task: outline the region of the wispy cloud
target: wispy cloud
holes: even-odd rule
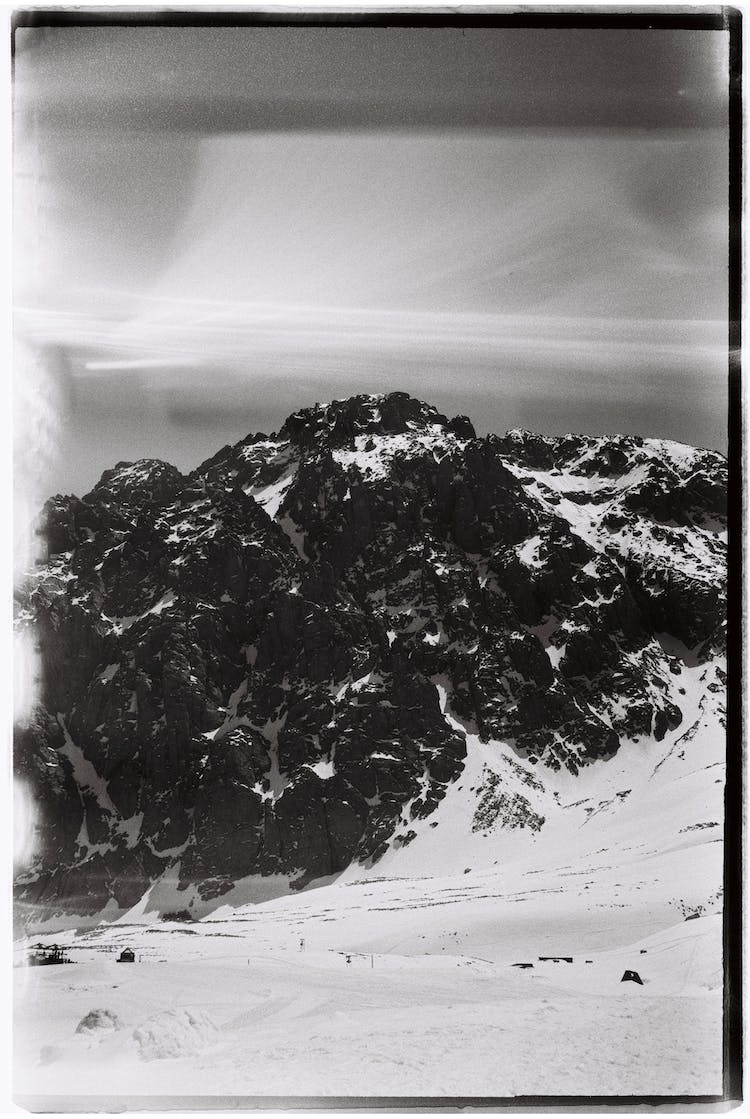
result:
[[[79,372],[93,373],[120,370],[157,370],[226,361],[238,362],[284,355],[320,357],[373,352],[423,358],[426,364],[433,357],[460,359],[464,356],[485,354],[488,360],[528,351],[579,355],[581,360],[600,360],[616,352],[658,356],[703,352],[725,353],[726,329],[723,320],[669,320],[568,316],[380,310],[374,309],[209,302],[162,297],[152,300],[150,313],[116,324],[85,314],[48,315],[43,309],[19,309],[16,316],[19,333],[42,344],[62,344],[76,351],[103,351],[81,360]]]
[[[66,441],[52,472],[82,488],[116,458],[160,454],[186,466],[254,426],[270,430],[301,404],[365,390],[406,389],[495,431],[516,425],[585,430],[623,429],[721,445],[725,428],[726,310],[726,89],[722,82],[726,35],[552,33],[428,35],[295,32],[114,36],[105,31],[31,38],[16,55],[17,148],[16,333],[46,370],[56,424]]]
[[[125,359],[86,361],[84,365],[84,369],[91,372],[102,371],[154,369],[184,365],[192,365],[199,364],[199,358],[182,358],[176,357],[149,357]]]

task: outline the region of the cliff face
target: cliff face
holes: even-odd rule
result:
[[[409,843],[409,822],[429,817],[465,768],[464,728],[512,747],[518,772],[508,772],[506,827],[543,827],[522,792],[557,772],[577,775],[584,788],[588,765],[673,731],[682,721],[680,678],[683,666],[706,662],[712,692],[720,693],[725,600],[726,462],[720,455],[663,441],[621,436],[546,438],[521,431],[479,439],[465,416],[450,420],[406,394],[356,397],[290,415],[278,435],[255,435],[222,450],[187,476],[159,460],[119,463],[83,498],[57,496],[44,507],[43,532],[48,555],[18,591],[18,627],[32,629],[42,658],[37,709],[16,737],[15,770],[36,809],[35,853],[17,879],[20,905],[84,914],[127,909],[168,869],[191,898],[215,899],[247,875],[282,875],[296,888],[359,861],[369,867],[390,845]]]

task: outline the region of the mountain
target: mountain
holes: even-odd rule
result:
[[[467,417],[449,418],[401,392],[316,405],[289,416],[278,433],[250,435],[185,475],[158,459],[116,464],[85,497],[56,496],[44,508],[40,537],[46,554],[18,589],[17,628],[33,634],[40,659],[36,709],[16,730],[15,777],[35,819],[33,852],[17,876],[17,911],[29,928],[48,919],[85,921],[137,912],[147,896],[198,915],[244,893],[245,900],[321,882],[355,864],[365,876],[397,858],[440,870],[467,855],[492,864],[575,818],[576,827],[621,809],[635,787],[627,775],[672,782],[686,753],[708,743],[694,790],[708,817],[720,810],[707,769],[724,759],[726,461],[720,454],[662,440],[623,436],[549,438],[521,430],[479,439]],[[717,826],[690,816],[679,827]],[[613,774],[622,787],[599,796]]]

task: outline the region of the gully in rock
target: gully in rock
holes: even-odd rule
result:
[[[685,725],[679,678],[684,667],[712,666],[724,649],[726,461],[717,453],[631,436],[549,438],[520,431],[478,438],[467,417],[450,418],[402,392],[320,404],[291,415],[276,435],[255,434],[221,450],[187,476],[157,459],[115,465],[84,497],[58,496],[46,503],[41,528],[47,554],[18,590],[18,627],[32,630],[41,654],[38,706],[17,733],[14,765],[38,815],[37,848],[16,882],[20,911],[125,912],[156,880],[171,875],[184,898],[201,908],[251,874],[296,888],[357,863],[373,865],[390,846],[411,843],[414,823],[429,817],[464,773],[467,733],[509,744],[518,767],[477,790],[477,826],[543,828],[548,817],[528,802],[530,783],[563,771],[586,787],[586,767]]]

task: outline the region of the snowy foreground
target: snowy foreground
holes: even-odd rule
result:
[[[168,881],[156,883],[133,909],[114,920],[74,931],[35,932],[17,945],[16,964],[23,964],[29,944],[42,940],[67,946],[73,965],[15,969],[15,1099],[35,1110],[85,1109],[86,1096],[98,1097],[95,1106],[147,1106],[147,1097],[252,1097],[259,1107],[264,1098],[331,1097],[506,1097],[518,1095],[714,1095],[722,1092],[722,965],[721,910],[724,736],[711,704],[720,700],[701,665],[684,671],[687,695],[684,724],[659,743],[648,739],[589,769],[582,778],[546,773],[544,785],[501,744],[484,744],[468,733],[466,768],[432,817],[407,823],[414,833],[409,843],[395,844],[374,867],[352,866],[335,880],[295,894],[284,881],[249,879],[186,922],[159,919],[188,902]],[[509,826],[476,800],[489,771],[516,775],[532,810],[547,820],[539,831]],[[124,947],[135,950],[135,964],[116,962]],[[625,969],[639,972],[643,985],[621,981]],[[539,956],[572,957],[572,961],[542,961]]]
[[[68,941],[77,965],[16,969],[16,1098],[101,1096],[131,1099],[136,1095],[311,1096],[510,1096],[522,1094],[712,1094],[721,1092],[721,915],[679,921],[643,937],[649,910],[613,909],[600,898],[581,906],[579,886],[569,892],[544,873],[527,875],[517,892],[506,893],[499,874],[479,873],[446,880],[366,882],[332,886],[188,925],[122,926]],[[136,964],[118,963],[107,946],[130,944],[137,950]],[[92,1009],[110,1013],[94,1017],[91,1029],[76,1033],[76,1027]],[[538,955],[571,954],[574,962],[540,962]],[[625,969],[637,970],[644,983],[620,982]]]

